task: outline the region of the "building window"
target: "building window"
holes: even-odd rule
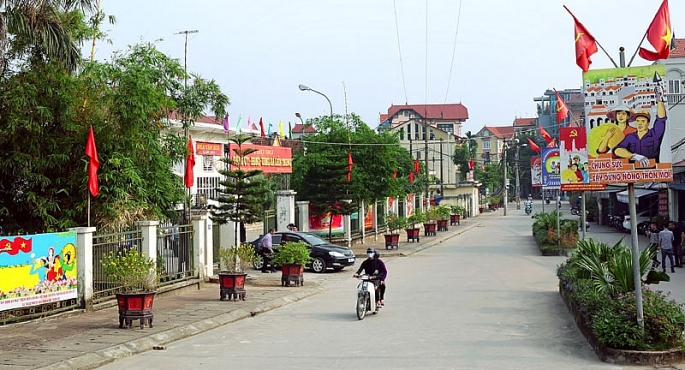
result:
[[[205,155],[204,154],[202,164],[203,162],[203,171],[206,172],[213,172],[213,164],[214,156],[209,155]]]
[[[673,94],[680,94],[681,92],[681,81],[677,80],[669,80],[668,83],[668,93]]]
[[[407,136],[409,140],[413,139],[411,137],[412,130],[411,129],[411,126],[413,125],[409,124],[407,126]]]
[[[483,148],[483,150],[489,151],[491,150],[490,141],[489,139],[485,140],[482,140]]]
[[[197,195],[204,195],[206,199],[218,200],[218,192],[220,177],[197,177]]]
[[[437,128],[448,133],[454,133],[454,125],[450,123],[451,124],[437,124]]]
[[[419,139],[420,132],[418,123],[413,124],[415,125],[415,135],[414,139],[417,140]]]

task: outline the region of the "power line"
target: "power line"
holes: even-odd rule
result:
[[[460,0],[459,5],[456,27],[453,46],[453,51],[451,63],[448,77],[447,82],[447,86],[445,98],[444,103],[446,103],[450,86],[452,72],[453,70],[454,63],[456,51],[457,38],[458,34],[460,19],[461,8],[462,4],[462,0]]]
[[[398,48],[399,56],[401,71],[402,81],[405,98],[405,105],[408,104],[408,99],[406,87],[405,75],[404,71],[402,55],[401,48],[399,32],[398,20],[396,6],[396,0],[393,0],[393,6],[395,22],[396,29],[396,33]]]

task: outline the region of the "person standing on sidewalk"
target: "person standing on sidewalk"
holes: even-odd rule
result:
[[[663,225],[663,230],[659,234],[659,248],[661,251],[663,272],[666,272],[666,257],[668,257],[670,261],[671,267],[671,272],[674,273],[675,271],[674,267],[673,248],[673,234],[666,225]]]
[[[676,267],[683,268],[683,236],[684,232],[679,222],[674,221],[670,221],[668,226],[669,230],[673,233],[674,242],[673,243],[673,247],[675,262]]]
[[[271,257],[274,253],[272,245],[272,236],[275,232],[275,228],[271,228],[268,233],[264,235],[261,241],[262,245],[263,257],[263,263],[261,271],[262,273],[275,272],[275,268],[271,262]],[[271,264],[271,268],[269,272],[268,268],[268,264]]]
[[[659,267],[660,263],[657,256],[658,251],[659,239],[659,233],[657,229],[657,226],[655,222],[651,222],[649,228],[646,232],[646,235],[649,239],[649,243],[647,248],[649,249],[652,256],[653,261],[652,266],[653,269]]]

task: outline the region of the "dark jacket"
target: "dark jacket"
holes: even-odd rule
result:
[[[360,274],[362,270],[367,274],[374,275],[380,279],[378,280],[384,280],[387,276],[387,271],[385,265],[382,260],[374,258],[364,260],[359,268],[355,274]]]

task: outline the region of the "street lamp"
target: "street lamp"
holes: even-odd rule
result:
[[[518,139],[516,139],[516,154],[515,161],[516,159],[515,165],[516,165],[515,169],[516,171],[516,183],[517,209],[520,209],[520,187],[519,166],[519,149],[528,145],[526,144],[518,144]]]
[[[324,94],[305,85],[301,84],[299,84],[298,89],[302,91],[311,91],[318,94],[322,96],[328,101],[330,109],[330,117],[332,121],[333,119],[333,111],[332,104],[329,98]]]
[[[295,112],[295,116],[299,119],[302,125],[304,126],[304,123],[301,115],[300,112]]]

